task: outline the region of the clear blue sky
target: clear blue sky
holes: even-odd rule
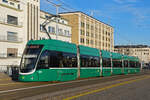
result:
[[[115,45],[138,44],[143,44],[150,45],[150,4],[150,0],[60,0],[63,2],[59,2],[59,0],[53,0],[49,0],[57,4],[61,4],[62,6],[63,7],[68,9],[66,10],[64,10],[60,9],[59,12],[77,11],[81,11],[90,15],[92,10],[94,12],[93,15],[96,18],[104,22],[109,24],[114,27],[114,35]],[[55,14],[57,12],[56,11],[55,7],[54,7],[45,0],[41,0],[41,10],[43,10],[47,12]],[[65,4],[65,5],[63,4],[64,2]]]

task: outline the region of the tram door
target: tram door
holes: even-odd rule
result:
[[[49,72],[48,68],[49,70],[48,63],[48,53],[49,52],[45,51],[42,53],[37,66],[37,70],[39,78],[39,81],[47,81],[48,79],[48,75],[49,77],[48,73],[49,75],[48,70]]]

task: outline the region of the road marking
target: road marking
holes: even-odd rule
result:
[[[14,85],[21,84],[23,83],[6,83],[8,84],[4,83],[6,84],[0,84],[0,86],[12,85],[13,85],[16,84]]]
[[[8,80],[12,80],[9,78],[5,78],[7,79],[0,79],[0,81]]]
[[[119,83],[107,86],[103,88],[101,88],[87,92],[81,93],[81,94],[70,97],[63,99],[64,100],[70,100],[81,97],[82,96],[88,95],[91,94],[98,92],[100,92],[111,88],[116,87],[123,85],[132,83],[138,81],[150,78],[150,76],[147,76],[133,80],[126,81]]]
[[[9,94],[10,95],[16,94],[18,92],[8,92],[10,93],[5,93],[0,95],[0,96],[4,96]]]

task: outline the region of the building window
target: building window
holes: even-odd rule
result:
[[[81,30],[81,35],[84,35],[85,34],[84,30]]]
[[[52,33],[55,33],[55,27],[52,27]]]
[[[8,0],[2,0],[3,2],[8,3]]]
[[[17,57],[18,49],[16,48],[7,48],[7,57]]]
[[[95,34],[95,38],[98,38],[97,34]]]
[[[60,19],[56,20],[59,22],[57,23],[60,23]]]
[[[101,39],[101,35],[99,35],[99,39]]]
[[[51,27],[49,25],[48,30],[49,34],[51,31]]]
[[[91,33],[91,37],[94,37],[94,35],[95,34]]]
[[[86,28],[89,29],[89,24],[86,24]]]
[[[20,9],[20,4],[18,4],[18,9]]]
[[[80,38],[80,42],[83,43],[84,43],[84,38]]]
[[[62,35],[63,34],[63,30],[62,29],[58,29],[58,33]]]
[[[107,36],[107,31],[105,32],[106,34]]]
[[[102,34],[104,34],[104,30],[103,29]]]
[[[107,43],[105,44],[106,46],[107,48]]]
[[[89,44],[89,39],[86,39],[86,44]]]
[[[10,5],[14,6],[14,3],[12,2],[10,2]]]
[[[101,42],[99,42],[99,46],[101,46]]]
[[[44,31],[43,28],[43,27],[40,23],[40,31]]]
[[[17,33],[18,32],[9,32],[8,30],[7,35],[7,40],[10,41],[17,41],[18,40]]]
[[[63,24],[66,24],[64,23],[66,22],[62,21]]]
[[[86,36],[89,36],[89,32],[86,32]]]
[[[96,26],[95,29],[96,33],[98,30],[98,28]]]
[[[93,45],[93,40],[91,40],[91,44]]]
[[[85,26],[84,22],[81,22],[81,27],[84,27]]]
[[[103,42],[105,38],[104,37],[103,35]]]
[[[94,30],[94,26],[91,26],[91,30]]]
[[[95,45],[97,46],[97,41],[95,41]]]
[[[54,34],[55,34],[55,27],[53,27],[49,26],[48,28],[48,32]],[[59,29],[58,31],[60,31]]]
[[[68,32],[67,34],[67,30],[64,30],[64,35],[67,36]]]
[[[67,30],[64,30],[64,35],[66,36],[70,36],[70,34],[68,33],[71,33]]]
[[[10,15],[7,15],[7,23],[10,24],[18,25],[18,18]]]
[[[47,38],[44,37],[40,37],[40,40],[45,40]]]

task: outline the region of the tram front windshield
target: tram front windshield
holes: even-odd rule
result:
[[[28,47],[27,45],[23,55],[21,62],[20,68],[20,72],[24,73],[31,72],[35,67],[36,62],[39,55],[41,51],[43,46],[39,45],[28,45]]]

